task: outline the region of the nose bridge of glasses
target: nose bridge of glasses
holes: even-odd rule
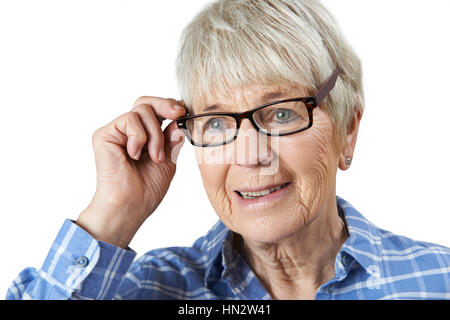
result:
[[[238,129],[242,127],[243,122],[246,123],[247,123],[248,128],[252,128],[256,130],[258,132],[260,129],[256,123],[253,118],[253,115],[255,111],[256,110],[252,109],[250,110],[249,110],[240,114],[237,114],[235,118],[236,118],[237,122],[237,127]],[[247,120],[247,122],[244,122],[244,120]]]
[[[240,145],[243,141],[245,146],[247,141],[251,145],[254,143],[255,139],[258,135],[259,128],[255,126],[254,121],[251,119],[252,113],[247,111],[237,116],[238,126],[235,134],[236,136],[237,144]]]

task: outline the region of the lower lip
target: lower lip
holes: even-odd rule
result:
[[[291,184],[290,182],[288,185],[278,190],[273,192],[266,195],[251,199],[247,199],[240,196],[235,190],[234,195],[234,196],[240,206],[245,207],[263,206],[268,205],[275,202],[280,199],[287,194],[290,188]]]

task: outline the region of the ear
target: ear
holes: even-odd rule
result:
[[[342,145],[341,152],[339,160],[339,168],[342,170],[346,170],[350,167],[351,163],[347,164],[345,160],[348,156],[353,161],[353,155],[357,139],[357,136],[359,128],[360,121],[362,117],[363,113],[362,109],[360,107],[356,107],[354,113],[347,126],[347,131],[344,137],[344,141]]]

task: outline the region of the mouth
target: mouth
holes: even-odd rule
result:
[[[279,185],[264,187],[263,188],[265,189],[258,188],[241,190],[237,190],[235,191],[241,198],[246,199],[256,199],[263,198],[282,189],[286,187],[291,183],[289,182]]]

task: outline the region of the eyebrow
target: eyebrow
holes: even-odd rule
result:
[[[287,92],[279,91],[272,91],[274,92],[270,92],[266,93],[260,97],[260,102],[262,103],[279,98],[287,94]],[[216,111],[220,109],[222,109],[226,106],[223,104],[218,103],[206,107],[201,110],[200,113],[204,113],[212,111]]]

